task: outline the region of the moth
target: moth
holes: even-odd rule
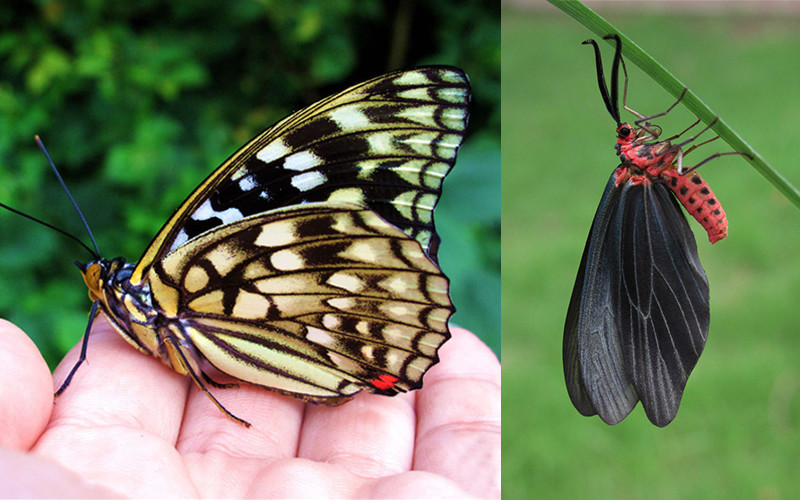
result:
[[[604,422],[614,425],[624,419],[640,400],[650,422],[660,427],[668,425],[676,416],[688,378],[703,352],[710,325],[710,294],[708,280],[699,258],[693,234],[681,209],[681,204],[705,228],[712,244],[727,236],[728,220],[717,198],[695,169],[713,158],[734,153],[717,153],[691,167],[682,165],[683,156],[701,144],[694,145],[685,152],[681,148],[695,140],[711,126],[678,143],[658,139],[662,129],[650,122],[654,117],[666,115],[680,100],[663,113],[645,116],[627,108],[623,93],[623,106],[639,118],[633,124],[621,122],[618,104],[618,71],[621,63],[621,41],[617,35],[608,35],[616,44],[609,92],[603,74],[600,52],[595,40],[586,40],[594,47],[599,88],[607,109],[616,123],[617,142],[615,147],[620,163],[611,174],[596,212],[582,256],[566,316],[563,345],[563,363],[568,393],[575,408],[584,416],[599,415]],[[699,120],[671,140],[676,139],[698,124]]]

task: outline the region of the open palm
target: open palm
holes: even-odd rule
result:
[[[441,362],[426,374],[424,389],[392,398],[360,393],[351,402],[336,408],[313,405],[247,385],[213,392],[229,410],[253,424],[250,430],[230,420],[184,377],[176,374],[157,360],[136,352],[121,339],[102,317],[97,319],[91,336],[88,357],[63,395],[52,405],[53,378],[60,382],[77,359],[77,348],[69,352],[52,377],[39,352],[22,331],[0,319],[0,367],[0,497],[98,497],[121,496],[146,497],[252,497],[285,498],[308,497],[363,498],[500,497],[500,366],[494,354],[467,330],[452,328],[453,338],[440,349]]]

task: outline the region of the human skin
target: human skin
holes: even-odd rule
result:
[[[352,401],[334,408],[309,404],[246,384],[232,389],[214,389],[214,394],[228,410],[253,424],[249,429],[227,418],[188,378],[177,374],[157,360],[135,351],[99,316],[90,338],[87,358],[64,393],[53,402],[53,384],[60,384],[77,359],[79,346],[71,350],[52,376],[36,347],[22,331],[7,321],[0,320],[0,497],[128,497],[397,498],[500,498],[500,364],[490,349],[467,330],[451,327],[453,337],[440,350],[441,361],[426,374],[423,389],[394,397],[359,394]]]

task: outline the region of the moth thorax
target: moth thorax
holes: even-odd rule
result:
[[[656,144],[653,149],[652,152],[653,155],[658,156],[664,155],[672,153],[673,154],[677,152],[674,146],[668,141],[663,141]]]

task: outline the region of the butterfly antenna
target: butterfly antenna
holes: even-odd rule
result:
[[[35,140],[47,159],[59,182],[79,216],[89,236],[94,248],[94,251],[78,239],[77,237],[44,222],[27,215],[21,213],[15,210],[12,211],[53,229],[72,238],[77,241],[92,254],[95,258],[99,258],[100,254],[99,249],[92,232],[88,224],[84,215],[67,187],[44,145],[37,134]]]
[[[56,231],[70,238],[75,241],[87,250],[95,259],[99,258],[99,254],[97,254],[83,242],[73,235],[59,228],[23,212],[22,212],[0,202],[0,207],[44,226]]]

